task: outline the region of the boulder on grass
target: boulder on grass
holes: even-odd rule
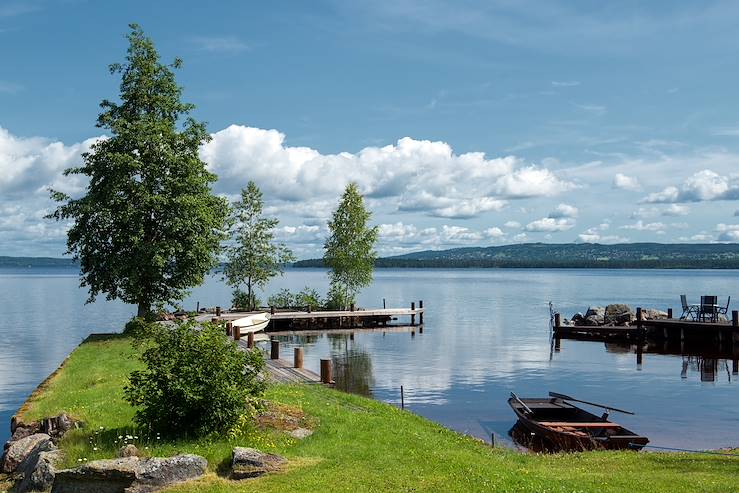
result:
[[[179,455],[173,457],[140,459],[136,457],[130,457],[93,461],[76,468],[57,472],[51,493],[146,493],[156,491],[173,484],[197,478],[206,472],[207,462],[204,458],[194,455]]]
[[[624,304],[612,304],[605,307],[604,324],[625,325],[630,324],[636,317],[635,311],[628,305]]]
[[[61,451],[57,449],[56,450],[44,451],[31,456],[19,466],[17,472],[21,477],[17,482],[14,491],[17,493],[24,493],[32,491],[49,491],[53,484],[56,472],[55,465],[59,460],[61,456]]]
[[[132,444],[128,444],[118,449],[117,453],[117,457],[121,458],[130,457],[136,457],[140,456],[140,452],[136,446]]]
[[[232,479],[242,479],[256,477],[260,476],[268,472],[279,470],[283,464],[287,462],[285,458],[274,454],[266,454],[256,449],[240,447],[236,447],[233,451],[232,468]]]
[[[3,456],[2,465],[2,472],[7,473],[13,473],[20,464],[29,457],[40,452],[52,450],[55,447],[49,435],[42,433],[37,433],[10,443]]]

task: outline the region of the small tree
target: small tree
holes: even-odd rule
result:
[[[125,388],[125,397],[129,403],[138,408],[135,417],[137,423],[154,431],[169,434],[191,433],[198,436],[225,432],[238,426],[242,416],[253,412],[265,387],[264,380],[258,376],[264,370],[264,362],[260,351],[241,351],[225,336],[222,327],[208,323],[201,328],[189,321],[172,327],[150,324],[143,343],[147,347],[141,357],[146,369],[132,372]]]
[[[89,153],[83,154],[83,166],[65,170],[65,175],[82,175],[89,179],[85,195],[75,200],[58,191],[51,191],[52,198],[62,203],[49,217],[72,222],[67,241],[67,251],[80,261],[81,285],[89,288],[89,303],[100,293],[138,305],[138,316],[147,316],[154,304],[170,303],[185,296],[188,288],[202,283],[205,274],[215,265],[227,212],[227,202],[213,194],[210,185],[217,177],[208,171],[199,156],[200,145],[210,139],[204,124],[187,116],[194,106],[181,101],[181,88],[176,83],[173,70],[180,67],[181,61],[177,59],[170,65],[163,65],[152,42],[137,25],[132,23],[126,62],[109,66],[112,74],[121,73],[120,102],[103,100],[97,126],[110,132],[110,136],[96,142]]]
[[[378,232],[377,226],[369,227],[368,222],[372,213],[366,210],[363,198],[355,184],[351,183],[347,187],[337,208],[328,224],[331,233],[325,243],[324,263],[331,269],[330,278],[329,304],[335,308],[345,308],[354,302],[359,291],[371,283],[376,253],[374,249]]]
[[[256,298],[253,291],[255,287],[263,288],[270,279],[282,273],[284,264],[295,261],[292,252],[283,244],[274,242],[274,229],[278,223],[278,219],[263,217],[263,194],[253,181],[249,181],[246,188],[241,191],[241,199],[234,203],[230,219],[232,236],[235,236],[235,243],[227,248],[227,264],[224,271],[228,284],[236,288],[234,297],[246,300],[248,310],[254,310]],[[242,285],[246,287],[245,297],[238,294]]]

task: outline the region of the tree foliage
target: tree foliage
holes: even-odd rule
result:
[[[204,124],[188,116],[194,106],[181,101],[182,88],[177,85],[173,71],[182,65],[178,59],[169,65],[162,64],[153,43],[137,25],[131,25],[126,63],[110,65],[110,74],[121,74],[120,101],[103,100],[97,126],[108,131],[110,136],[97,141],[88,153],[83,154],[83,165],[65,170],[65,175],[80,175],[88,179],[85,196],[74,199],[58,191],[51,191],[52,198],[62,203],[49,217],[71,222],[67,243],[68,252],[80,261],[81,285],[89,288],[89,302],[99,293],[138,305],[140,316],[146,315],[153,305],[182,299],[190,287],[202,283],[204,275],[215,265],[228,206],[226,201],[213,195],[210,185],[217,177],[208,171],[199,156],[199,146],[210,139]]]
[[[232,236],[235,242],[227,248],[227,264],[223,271],[228,283],[239,291],[241,286],[246,286],[245,296],[239,296],[248,303],[248,310],[255,309],[254,287],[263,288],[270,279],[282,273],[284,264],[294,261],[293,253],[282,243],[274,242],[274,230],[279,220],[263,216],[263,194],[253,181],[249,181],[246,188],[241,190],[241,198],[233,204],[230,220]]]
[[[330,280],[329,305],[335,308],[345,308],[354,302],[359,291],[371,283],[374,263],[376,256],[374,249],[378,232],[377,226],[371,227],[368,224],[371,214],[365,207],[363,198],[355,184],[351,183],[346,188],[341,200],[328,225],[331,233],[325,243],[324,262],[331,270],[329,274]]]
[[[135,419],[138,424],[157,432],[180,435],[189,432],[197,436],[225,432],[239,425],[240,418],[254,410],[265,387],[265,381],[258,375],[264,370],[264,362],[260,350],[244,351],[237,350],[235,343],[226,337],[221,326],[207,323],[201,328],[196,326],[194,322],[185,322],[172,326],[151,323],[147,332],[146,348],[141,357],[146,369],[132,372],[125,390],[125,395],[128,402],[137,407]]]

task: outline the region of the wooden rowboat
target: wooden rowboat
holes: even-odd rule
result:
[[[254,314],[232,321],[232,328],[240,330],[241,335],[247,334],[250,332],[256,333],[264,330],[267,326],[270,320],[270,315],[266,312]]]
[[[598,416],[574,405],[559,397],[539,398],[520,398],[512,393],[508,402],[523,428],[530,434],[546,441],[552,450],[571,451],[606,449],[621,449],[640,450],[649,442],[648,438],[637,434],[618,424],[608,420],[608,413]]]

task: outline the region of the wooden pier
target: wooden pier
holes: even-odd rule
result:
[[[271,332],[285,331],[363,328],[392,327],[399,317],[407,319],[398,325],[405,326],[423,325],[425,310],[421,300],[417,307],[415,301],[407,308],[355,309],[335,311],[287,310],[270,309],[270,321],[266,331]],[[222,312],[219,308],[215,317],[211,314],[198,315],[198,320],[205,321],[215,318],[221,321],[229,321],[241,318],[251,314],[246,312]]]
[[[272,381],[280,383],[302,383],[317,384],[321,383],[320,375],[304,368],[296,368],[288,361],[281,359],[265,359],[267,369]]]

